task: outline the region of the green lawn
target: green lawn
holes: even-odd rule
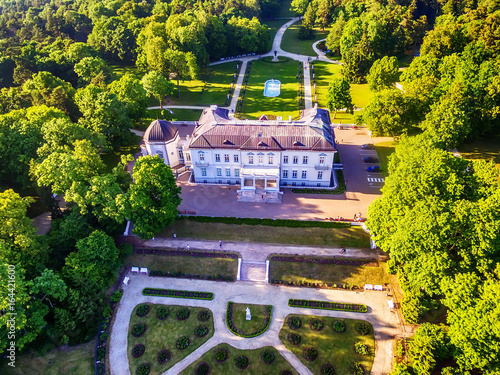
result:
[[[295,12],[290,11],[290,8],[292,0],[284,0],[281,7],[280,12],[278,16],[279,18],[288,17],[294,17],[298,16],[295,14]]]
[[[365,374],[369,374],[373,363],[374,353],[374,343],[373,329],[370,323],[362,320],[344,319],[314,316],[298,315],[288,315],[287,318],[294,316],[301,318],[302,322],[302,326],[298,329],[292,330],[285,321],[281,330],[279,336],[284,345],[306,366],[315,374],[321,374],[321,367],[326,363],[333,365],[335,370],[335,374],[347,375],[352,373],[350,367],[353,362],[361,363],[364,366]],[[369,355],[363,356],[356,354],[354,350],[354,346],[356,342],[362,342],[368,345],[370,351]],[[317,349],[318,353],[318,357],[313,361],[306,360],[303,354],[304,349],[311,346]],[[370,325],[370,333],[367,335],[358,334],[355,328],[355,324],[361,322],[366,323]],[[324,324],[323,329],[318,332],[311,329],[308,322],[313,318],[321,319]],[[336,320],[342,320],[346,326],[346,331],[342,333],[335,332],[332,328],[332,323]],[[300,345],[292,345],[286,337],[291,332],[301,335],[302,339]]]
[[[268,19],[270,20],[265,20],[263,21],[264,25],[266,25],[269,31],[270,37],[270,45],[271,47],[273,42],[276,34],[279,28],[287,22],[290,20],[284,19]]]
[[[199,359],[186,368],[181,374],[186,375],[192,375],[200,362],[207,362],[210,366],[210,374],[215,375],[224,375],[242,373],[250,375],[277,374],[278,375],[283,370],[289,370],[293,375],[297,374],[294,368],[279,354],[275,348],[269,346],[253,350],[239,350],[227,344],[220,344],[207,352]],[[260,358],[260,354],[264,349],[271,350],[275,355],[275,359],[273,363],[269,365],[264,363]],[[243,370],[238,369],[235,365],[235,358],[241,355],[248,357],[249,361],[249,365],[247,369]],[[214,359],[215,352],[220,348],[225,348],[228,352],[228,358],[223,363],[219,363]]]
[[[262,332],[265,327],[266,321],[265,316],[266,306],[264,305],[245,304],[233,303],[233,322],[235,327],[240,329],[247,334],[258,330]],[[251,314],[251,320],[249,321],[246,320],[246,310],[247,306],[250,310]]]
[[[318,103],[318,107],[326,108],[327,104],[327,97],[329,84],[333,78],[341,78],[341,65],[319,61],[314,61],[314,69],[316,81],[316,87]],[[363,108],[368,105],[373,95],[369,88],[368,84],[351,84],[351,95],[354,105],[359,108]],[[361,114],[361,111],[356,111],[354,115],[343,112],[338,112],[333,120],[333,113],[331,114],[332,122],[335,123],[353,123],[355,114]],[[314,87],[312,87],[313,96],[314,94]]]
[[[329,33],[329,29],[322,30],[319,28],[315,28],[315,35],[314,39],[308,40],[301,40],[297,37],[301,22],[296,22],[289,27],[285,32],[282,39],[281,48],[285,51],[298,54],[309,56],[317,56],[312,48],[312,44],[318,40],[325,39]]]
[[[388,170],[388,162],[389,156],[394,152],[396,145],[397,147],[398,142],[394,141],[384,142],[374,143],[375,148],[379,157],[381,170],[384,177],[386,177],[389,175]]]
[[[141,137],[133,134],[130,139],[129,145],[121,146],[118,150],[114,150],[110,152],[101,154],[101,157],[106,166],[107,171],[111,172],[113,168],[117,165],[120,160],[122,155],[134,155],[140,151],[140,143],[142,139]]]
[[[497,168],[500,170],[500,134],[495,134],[497,135],[492,135],[469,142],[458,147],[459,152],[461,153],[464,158],[474,160],[493,160]]]
[[[237,63],[241,68],[241,62],[237,61],[234,61],[203,68],[200,70],[200,79],[196,80],[188,80],[180,81],[180,99],[177,95],[177,80],[172,81],[176,86],[175,92],[164,105],[185,105],[208,106],[214,104],[224,106],[226,99],[236,69]]]
[[[151,270],[174,273],[178,272],[208,276],[213,275],[220,275],[236,279],[238,263],[237,259],[219,258],[209,258],[185,256],[162,255],[144,254],[138,254],[134,253],[127,258],[125,263],[126,267],[138,266],[141,267],[146,267]]]
[[[272,243],[340,247],[341,246],[359,248],[369,248],[369,235],[364,232],[361,227],[339,228],[309,228],[299,227],[295,228],[266,226],[258,225],[241,225],[218,223],[203,223],[181,219],[175,221],[173,225],[166,227],[160,235],[171,238],[175,232],[178,238],[185,238],[228,241],[249,242]]]
[[[156,374],[161,374],[191,353],[213,336],[214,331],[213,316],[206,322],[200,323],[197,317],[198,312],[207,309],[194,307],[189,307],[190,313],[189,317],[185,320],[179,321],[176,316],[177,311],[184,306],[150,304],[150,312],[144,317],[138,317],[136,314],[137,307],[133,310],[130,320],[130,325],[128,337],[128,356],[131,374],[135,374],[138,365],[144,362],[151,363],[151,375]],[[135,323],[146,323],[147,328],[145,332],[141,337],[137,338],[131,334],[133,327]],[[157,361],[157,353],[164,349],[169,350],[171,354],[171,358],[168,362],[160,365]],[[134,346],[141,343],[145,345],[145,352],[140,358],[133,358],[131,353]],[[190,345],[185,350],[178,350],[176,347],[177,340],[183,336],[189,337]],[[205,336],[201,338],[195,336],[194,329],[200,324],[208,327],[209,333]],[[161,320],[156,317],[156,312],[159,307],[166,307],[170,310],[170,314],[165,320]]]
[[[40,356],[34,353],[18,354],[16,358],[16,368],[9,367],[3,358],[0,367],[0,373],[6,375],[30,375],[34,374],[43,375],[58,375],[63,374],[82,375],[86,375],[94,373],[94,355],[95,341],[73,347],[59,347],[48,352]]]
[[[289,115],[293,117],[298,116],[298,82],[296,78],[298,71],[298,62],[294,60],[290,60],[280,63],[267,62],[263,60],[259,60],[253,62],[241,113],[243,117],[253,119],[259,118],[262,114],[279,116],[283,116],[283,119],[288,119]],[[281,92],[279,97],[265,97],[263,94],[265,82],[270,79],[278,79],[281,83]]]
[[[115,63],[116,64],[111,64],[109,65],[115,78],[118,80],[124,75],[127,73],[132,74],[135,78],[140,79],[141,79],[146,72],[142,72],[134,65],[121,64]]]
[[[379,262],[379,267],[365,266],[352,266],[325,264],[290,262],[270,261],[270,279],[298,282],[323,283],[348,284],[350,286],[356,286],[361,287],[365,284],[377,284],[382,285],[391,281],[390,277],[386,272],[386,267],[384,262]]]
[[[198,121],[201,115],[202,110],[192,109],[181,109],[173,108],[169,110],[165,108],[163,110],[158,109],[147,110],[146,114],[142,120],[143,124],[136,127],[136,129],[141,130],[145,130],[151,123],[153,121],[157,119],[165,119],[169,121]],[[162,111],[163,111],[164,115],[162,115]],[[170,113],[171,110],[174,113]]]

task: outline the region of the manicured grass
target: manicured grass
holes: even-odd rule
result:
[[[315,28],[315,35],[314,39],[306,40],[302,40],[298,39],[297,35],[301,25],[300,20],[290,26],[285,32],[282,39],[281,48],[285,51],[293,53],[305,55],[310,56],[317,56],[312,48],[312,44],[318,40],[325,39],[329,33],[329,29],[322,30],[319,28]]]
[[[177,95],[177,80],[172,81],[176,86],[175,92],[164,105],[188,105],[205,106],[214,105],[224,106],[226,99],[236,68],[237,64],[241,67],[241,62],[237,61],[233,61],[222,64],[220,64],[209,67],[202,68],[200,72],[200,79],[196,80],[188,80],[180,81],[180,99]]]
[[[202,362],[207,362],[210,366],[210,374],[215,375],[222,375],[243,373],[249,375],[278,374],[283,370],[288,369],[293,375],[297,374],[294,368],[279,354],[275,348],[270,346],[252,350],[239,350],[227,344],[220,344],[207,352],[198,360],[193,363],[180,373],[183,375],[192,375],[198,364]],[[273,363],[269,365],[264,363],[260,358],[261,352],[266,349],[271,351],[275,354],[275,359]],[[248,357],[249,361],[249,365],[247,369],[243,370],[238,369],[235,365],[235,358],[241,355]],[[221,348],[228,350],[228,358],[222,363],[218,363],[214,357],[216,351]]]
[[[107,172],[111,172],[113,168],[117,165],[120,160],[122,155],[133,155],[140,152],[140,143],[142,139],[141,137],[136,135],[132,135],[130,139],[129,145],[121,146],[119,150],[114,150],[110,152],[101,154],[101,157],[106,166]]]
[[[496,134],[497,135],[491,135],[469,142],[458,147],[459,152],[461,153],[464,158],[474,160],[474,159],[483,160],[493,160],[497,168],[500,169],[500,135]]]
[[[350,286],[356,286],[361,287],[365,284],[381,284],[390,283],[390,277],[386,272],[386,267],[384,262],[379,262],[379,267],[367,266],[355,266],[309,263],[270,261],[270,280],[280,280],[298,283],[302,282],[319,283],[324,283],[347,284]]]
[[[279,116],[283,116],[283,119],[288,119],[289,115],[293,117],[298,116],[298,82],[296,78],[298,71],[298,62],[294,60],[289,60],[282,63],[275,63],[260,60],[253,61],[241,112],[241,115],[246,118],[253,119],[259,118],[262,114]],[[270,79],[278,79],[281,83],[281,92],[279,97],[265,97],[263,94],[265,82]]]
[[[202,110],[194,109],[180,109],[174,108],[170,109],[164,108],[163,110],[155,109],[147,110],[145,115],[142,120],[142,127],[139,123],[134,129],[145,131],[152,122],[157,119],[164,119],[170,121],[198,121],[201,115]]]
[[[263,305],[245,304],[233,303],[233,315],[232,317],[234,326],[242,331],[246,333],[251,333],[257,331],[263,332],[267,329],[266,324],[267,323],[266,316],[266,310],[267,306]],[[251,321],[246,320],[246,310],[247,306],[250,310],[251,314]]]
[[[118,80],[124,75],[128,73],[128,74],[132,74],[135,78],[140,79],[141,79],[146,72],[142,72],[134,65],[120,64],[117,63],[109,65],[115,78]]]
[[[292,330],[285,321],[279,336],[284,345],[297,356],[297,358],[315,374],[321,374],[321,367],[326,363],[333,365],[335,369],[335,374],[351,374],[350,366],[354,362],[360,362],[364,367],[366,375],[370,372],[373,363],[374,353],[374,342],[373,329],[370,324],[370,333],[366,335],[359,334],[355,329],[355,323],[369,323],[362,320],[344,319],[304,315],[294,315],[288,315],[286,319],[295,316],[302,319],[302,326],[298,329]],[[362,356],[355,353],[354,346],[356,342],[362,342],[368,345],[370,354],[366,356]],[[318,353],[318,357],[313,361],[309,361],[305,359],[303,352],[306,347],[313,347],[317,349]],[[312,318],[320,319],[324,324],[323,329],[318,332],[311,329],[309,323]],[[340,320],[344,322],[346,326],[346,331],[342,333],[335,332],[332,328],[332,323],[336,320]],[[287,338],[287,335],[292,332],[301,335],[302,339],[300,345],[292,345]]]
[[[36,353],[27,353],[16,356],[15,369],[7,365],[7,360],[2,360],[2,365],[0,365],[0,373],[6,375],[30,375],[34,374],[43,375],[57,375],[61,374],[86,375],[94,373],[94,357],[95,341],[90,342],[73,347],[59,347],[48,352],[40,356]]]
[[[267,27],[269,31],[270,37],[270,41],[271,45],[279,28],[287,22],[290,20],[284,19],[270,19],[268,20],[264,20],[263,22]]]
[[[137,254],[135,253],[127,258],[125,265],[129,267],[133,266],[146,267],[151,270],[173,273],[181,272],[186,274],[209,275],[221,275],[230,278],[236,278],[237,270],[237,259],[221,258],[207,258],[184,256],[158,255],[146,254]]]
[[[379,158],[382,176],[386,177],[389,175],[388,170],[388,165],[389,157],[394,151],[398,143],[397,141],[390,141],[386,142],[373,143],[377,152]]]
[[[292,0],[284,0],[281,7],[278,17],[282,18],[285,17],[295,17],[297,16],[294,11],[290,11],[290,8]]]
[[[214,331],[213,316],[206,322],[200,323],[197,318],[197,315],[200,310],[208,310],[203,308],[189,307],[190,315],[186,320],[180,321],[176,319],[176,312],[184,306],[149,304],[150,308],[149,314],[144,317],[140,317],[136,315],[137,306],[133,311],[130,320],[130,325],[128,337],[128,355],[130,370],[130,374],[135,374],[138,365],[144,362],[151,363],[151,370],[150,374],[161,374],[192,352],[213,336]],[[147,327],[145,332],[142,336],[137,338],[132,335],[132,327],[137,323],[145,323]],[[169,350],[171,355],[170,360],[166,363],[160,365],[157,361],[157,353],[164,349]],[[145,352],[140,358],[133,358],[131,353],[134,346],[141,343],[145,345]],[[189,337],[190,343],[189,347],[183,350],[176,349],[176,341],[183,336]],[[209,331],[207,335],[201,338],[197,337],[194,333],[194,329],[200,324],[208,327]],[[159,307],[167,307],[171,311],[167,319],[161,320],[157,318],[156,314]]]
[[[173,225],[167,227],[161,232],[161,236],[172,237],[174,233],[180,238],[232,241],[245,242],[276,243],[321,246],[329,246],[336,247],[341,246],[361,248],[369,248],[369,236],[360,227],[340,228],[304,228],[298,227],[294,228],[265,226],[257,225],[240,225],[217,223],[202,223],[182,219],[176,220]]]

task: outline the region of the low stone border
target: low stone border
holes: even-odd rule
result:
[[[144,288],[141,294],[148,296],[168,297],[177,298],[195,299],[208,300],[213,300],[214,294],[210,292],[185,291],[181,290],[160,289],[154,288]]]
[[[293,299],[289,299],[288,306],[298,308],[304,307],[306,308],[317,309],[332,310],[365,313],[369,310],[365,304],[358,304],[342,303],[322,301],[308,300]]]

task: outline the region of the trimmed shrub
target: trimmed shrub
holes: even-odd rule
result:
[[[120,301],[123,294],[121,291],[116,291],[111,295],[110,300],[110,301],[114,303],[118,303]]]
[[[176,343],[176,348],[179,350],[183,350],[187,348],[189,346],[190,342],[189,338],[185,336],[183,336],[179,338]]]
[[[138,307],[136,311],[136,315],[140,317],[144,317],[145,316],[149,313],[150,309],[149,305],[143,304]]]
[[[134,325],[132,329],[132,335],[135,337],[139,337],[143,335],[146,330],[146,324],[144,323],[138,323]]]
[[[267,364],[271,364],[273,363],[275,359],[275,355],[271,350],[267,349],[266,349],[262,351],[260,356],[262,361]]]
[[[314,361],[317,357],[318,356],[318,352],[316,348],[312,347],[308,347],[304,349],[303,353],[305,358],[310,361]]]
[[[288,341],[293,345],[299,345],[301,342],[301,335],[292,332],[287,335],[287,337]]]
[[[200,322],[204,322],[208,321],[211,317],[211,314],[209,310],[202,310],[198,312],[197,318]]]
[[[357,354],[364,355],[368,355],[369,353],[368,345],[362,342],[356,342],[355,345],[355,351]]]
[[[361,363],[352,363],[351,368],[352,374],[355,375],[364,375],[364,368]]]
[[[186,320],[190,315],[190,311],[187,307],[183,307],[178,310],[176,315],[178,320],[181,321]]]
[[[145,362],[146,363],[141,363],[138,367],[136,373],[136,375],[148,375],[150,372],[151,366],[150,364]]]
[[[291,371],[287,369],[283,370],[281,370],[280,373],[280,375],[293,375],[292,371]]]
[[[328,364],[324,364],[321,369],[321,371],[322,375],[333,375],[335,374],[335,370],[333,366],[334,365]]]
[[[221,348],[217,349],[214,355],[215,360],[219,363],[222,363],[226,361],[228,357],[228,350],[224,348]]]
[[[339,320],[335,320],[332,324],[332,328],[335,332],[340,333],[342,333],[346,331],[346,326],[344,322]]]
[[[195,328],[194,333],[197,337],[203,337],[207,335],[209,331],[208,327],[206,326],[200,325]]]
[[[142,356],[144,354],[145,350],[145,346],[142,344],[138,344],[134,346],[132,350],[132,355],[134,358],[138,358]]]
[[[248,357],[241,355],[235,358],[235,366],[240,369],[245,369],[248,367],[249,363]]]
[[[291,307],[300,308],[307,307],[307,308],[328,310],[345,311],[355,312],[362,313],[366,313],[368,310],[367,306],[363,304],[358,304],[344,303],[321,301],[309,300],[293,299],[289,299],[288,305]],[[292,282],[292,286],[296,284]]]
[[[163,320],[167,319],[170,314],[170,312],[169,308],[165,307],[159,307],[156,315],[159,320]]]
[[[324,325],[324,324],[320,319],[314,318],[310,320],[309,324],[312,330],[316,331],[320,331],[323,329]]]
[[[166,350],[161,350],[157,355],[157,361],[160,365],[169,361],[171,357],[170,351]]]
[[[195,375],[208,375],[210,372],[210,367],[208,363],[206,362],[202,362],[196,367],[195,371]]]
[[[288,322],[289,327],[292,329],[299,329],[302,325],[302,320],[298,317],[290,317],[287,322]]]
[[[367,323],[356,323],[355,328],[358,333],[363,335],[367,335],[370,331],[370,325]]]

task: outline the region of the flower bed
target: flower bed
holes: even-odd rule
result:
[[[155,296],[162,297],[166,297],[181,298],[192,299],[213,300],[214,294],[210,292],[200,292],[190,291],[174,290],[166,289],[148,288],[144,288],[142,292],[143,295]]]
[[[319,319],[314,318],[310,320],[309,324],[312,330],[316,331],[318,332],[322,330],[324,326],[324,323]]]
[[[185,320],[190,316],[190,312],[189,308],[185,307],[183,307],[179,309],[176,314],[177,320],[181,321]]]
[[[325,289],[346,290],[358,290],[362,288],[347,284],[325,283],[315,283],[303,281],[298,281],[296,282],[292,281],[288,281],[280,279],[272,279],[269,284],[279,285],[292,286],[305,287]]]
[[[142,317],[146,316],[148,314],[150,310],[150,307],[146,304],[142,304],[144,305],[141,305],[137,308],[136,313],[137,316]]]
[[[367,335],[370,331],[370,325],[365,323],[357,323],[355,326],[356,331],[360,334],[365,335]]]
[[[211,316],[211,314],[209,310],[202,310],[198,313],[197,318],[200,322],[205,322],[209,320]]]
[[[134,358],[138,358],[142,356],[144,354],[145,350],[145,346],[142,344],[138,344],[134,346],[132,350],[132,355]]]
[[[318,356],[318,352],[316,348],[312,347],[308,347],[304,349],[303,354],[305,358],[309,361],[314,361]]]
[[[176,348],[179,350],[183,350],[187,348],[189,346],[190,342],[189,338],[185,336],[183,336],[179,338],[176,343]]]
[[[269,365],[273,363],[275,359],[275,354],[271,351],[267,349],[266,349],[262,351],[260,356],[262,361],[267,364]]]
[[[195,328],[194,333],[197,337],[203,337],[207,335],[209,331],[208,327],[206,326],[200,325]]]
[[[368,310],[366,305],[362,304],[339,303],[335,302],[318,301],[312,300],[289,299],[288,305],[291,307],[298,307],[296,308],[304,307],[314,309],[334,310],[341,311],[347,311],[364,313]]]
[[[335,370],[333,366],[334,365],[328,364],[324,364],[321,369],[322,373],[322,375],[335,375]]]
[[[266,306],[265,313],[265,321],[263,327],[253,332],[245,332],[240,329],[234,325],[233,318],[233,305],[234,303],[230,301],[228,304],[226,316],[226,323],[230,331],[235,335],[247,338],[255,337],[260,335],[265,332],[268,328],[270,324],[272,316],[273,308],[272,306]]]
[[[228,357],[228,350],[224,348],[220,348],[215,352],[214,357],[217,363],[222,363],[226,361]]]
[[[363,365],[359,363],[353,363],[351,366],[351,370],[353,375],[364,375],[365,372],[364,369]]]
[[[159,320],[166,320],[170,314],[170,312],[169,308],[165,307],[159,307],[157,311],[157,315],[156,315]]]
[[[208,363],[204,362],[203,362],[199,364],[196,369],[195,372],[196,375],[208,375],[210,372],[210,367]]]
[[[346,325],[343,321],[339,320],[337,320],[332,323],[332,328],[335,332],[340,333],[342,333],[346,331]]]
[[[328,264],[336,265],[353,266],[366,266],[377,267],[379,266],[378,262],[370,260],[359,260],[331,258],[321,257],[311,257],[289,256],[271,256],[269,260],[272,261],[288,262],[303,263]]]
[[[302,325],[302,320],[298,317],[291,317],[289,318],[288,318],[287,322],[290,328],[295,329],[299,329]]]
[[[141,249],[137,249],[135,253],[140,254],[164,255],[171,256],[184,256],[206,258],[221,258],[238,259],[238,255],[231,253],[224,254],[226,253],[211,252],[191,251],[172,250],[162,249],[156,249],[145,248]]]
[[[162,350],[158,353],[157,357],[157,361],[160,365],[169,361],[171,357],[170,351],[166,350]]]
[[[136,372],[137,375],[147,375],[149,374],[151,369],[151,365],[148,363],[143,363],[139,365]]]
[[[132,329],[132,335],[135,337],[139,337],[143,335],[146,330],[146,324],[142,323],[138,323],[134,325]]]
[[[155,277],[167,277],[176,278],[195,279],[199,280],[220,281],[236,281],[236,277],[232,276],[227,276],[219,274],[215,275],[208,275],[194,274],[178,272],[172,272],[155,270],[151,270],[149,273],[150,276]]]
[[[336,222],[314,221],[279,219],[242,218],[228,217],[195,216],[187,216],[187,220],[202,222],[211,222],[241,225],[243,224],[248,225],[257,225],[283,227],[310,227],[333,228],[349,228],[351,223]]]
[[[248,357],[241,355],[235,358],[235,364],[237,368],[241,369],[245,369],[248,367],[249,363]]]
[[[291,332],[287,335],[288,342],[289,341],[292,345],[296,345],[295,346],[300,344],[302,340],[302,336],[298,334]]]

